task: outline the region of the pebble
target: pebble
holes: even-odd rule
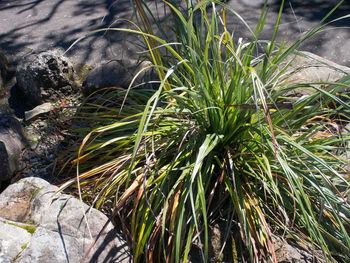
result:
[[[76,111],[74,107],[69,108],[63,107],[67,105],[76,106],[79,102],[79,98],[70,98],[70,100],[65,100],[64,105],[60,102],[55,103],[54,110],[50,112],[50,114],[46,116],[41,116],[33,121],[27,122],[24,128],[29,145],[22,153],[20,164],[21,170],[19,174],[21,178],[34,176],[43,178],[52,183],[54,178],[52,178],[54,163],[62,150],[60,146],[63,142],[71,140],[73,135],[68,133],[60,132],[64,130],[69,130],[69,125],[71,125],[71,119],[74,115]],[[14,177],[13,180],[14,181],[20,178]]]
[[[38,125],[40,128],[44,128],[48,126],[47,125],[44,121],[40,121],[39,123],[38,121]]]
[[[38,144],[36,143],[34,143],[31,145],[31,149],[34,150],[37,148]]]

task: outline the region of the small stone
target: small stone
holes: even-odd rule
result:
[[[29,111],[26,111],[25,114],[25,120],[28,121],[33,121],[39,118],[49,114],[52,110],[53,104],[48,102],[40,105]]]
[[[33,151],[34,150],[37,148],[38,144],[39,143],[35,142],[31,144],[30,147]]]
[[[29,160],[29,153],[26,151],[24,151],[22,158],[24,160]]]
[[[41,122],[38,122],[38,126],[41,128],[46,128],[47,127],[47,123],[43,121],[39,121]]]

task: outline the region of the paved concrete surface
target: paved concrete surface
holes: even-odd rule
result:
[[[93,30],[109,27],[124,27],[128,25],[123,19],[130,18],[133,14],[131,0],[0,0],[0,48],[11,54],[19,54],[27,49],[42,50],[57,48],[67,49],[75,40]],[[67,54],[71,58],[76,62],[94,65],[110,59],[129,57],[137,57],[137,49],[133,44],[137,43],[136,38],[131,36],[125,38],[123,33],[114,31],[106,33],[97,33],[77,43]],[[284,11],[282,18],[279,39],[285,38],[289,41],[293,41],[296,37],[310,29],[320,21],[324,15],[336,5],[337,0],[286,0]],[[315,53],[343,65],[350,66],[350,18],[326,27],[328,30],[307,41],[301,48]],[[226,2],[254,27],[259,16],[263,0],[226,0]],[[280,0],[269,0],[270,12],[262,38],[267,38],[272,35],[273,27],[280,4]],[[249,38],[249,33],[231,14],[227,19],[236,37]],[[332,18],[350,14],[350,0],[346,0]],[[156,10],[156,3],[159,7],[160,0],[149,1],[152,10]],[[166,23],[168,15],[160,11],[159,18]]]
[[[278,40],[286,39],[288,42],[292,42],[300,36],[317,25],[340,1],[338,0],[285,0],[285,3],[280,23],[280,28],[278,36]],[[311,52],[345,66],[350,66],[350,18],[347,18],[331,24],[326,27],[326,31],[319,33],[306,41],[299,49]],[[243,18],[253,27],[257,23],[262,5],[263,6],[264,0],[229,0],[228,3],[231,7],[239,11]],[[269,14],[261,38],[270,39],[272,35],[277,16],[280,6],[281,0],[268,0],[269,4]],[[350,14],[350,0],[345,0],[341,6],[329,17],[328,21]],[[231,28],[236,30],[238,35],[248,36],[247,31],[242,29],[243,27],[238,24],[231,23]]]

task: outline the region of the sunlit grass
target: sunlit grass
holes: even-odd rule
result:
[[[94,113],[86,114],[100,126],[90,131],[81,144],[78,156],[73,162],[77,168],[77,176],[61,188],[78,182],[86,196],[94,197],[92,203],[99,208],[112,199],[115,203],[114,215],[119,214],[127,232],[134,262],[186,262],[195,243],[198,248],[203,262],[208,260],[209,235],[208,230],[218,219],[226,221],[226,240],[232,240],[235,248],[243,247],[242,251],[232,252],[242,258],[247,250],[251,262],[277,262],[272,236],[288,234],[296,242],[301,242],[310,250],[322,250],[325,261],[350,261],[349,206],[342,192],[349,187],[349,176],[343,168],[349,162],[335,154],[345,150],[345,144],[350,138],[348,133],[339,134],[339,130],[348,117],[350,107],[335,95],[350,84],[350,75],[334,83],[313,83],[293,84],[285,80],[289,63],[285,63],[303,41],[323,29],[323,21],[291,45],[276,42],[281,8],[272,39],[268,41],[258,40],[267,16],[266,4],[263,10],[256,29],[252,30],[234,10],[219,1],[199,1],[194,7],[189,0],[186,14],[181,13],[177,7],[164,1],[165,5],[171,10],[174,20],[175,43],[167,43],[164,37],[153,35],[147,15],[146,5],[141,0],[134,0],[142,26],[131,29],[112,28],[107,30],[131,32],[142,36],[149,51],[149,59],[159,74],[160,82],[159,89],[153,91],[138,89],[116,90],[103,96],[103,102]],[[238,16],[252,34],[251,42],[235,41],[226,26],[227,13]],[[295,99],[290,95],[294,89],[307,89],[313,92]],[[240,227],[239,241],[232,232],[232,223]]]

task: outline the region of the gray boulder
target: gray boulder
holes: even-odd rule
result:
[[[314,262],[325,263],[322,259],[322,251],[314,250],[312,248],[305,245],[301,246],[297,244],[288,243],[286,239],[272,234],[272,242],[274,246],[277,262],[282,263],[310,263]],[[232,244],[230,244],[230,240],[226,240],[226,226],[224,221],[222,221],[209,228],[209,241],[210,243],[208,253],[209,258],[208,262],[236,262],[234,259],[235,254],[232,250]],[[202,259],[198,243],[195,242],[190,253],[188,262],[195,263],[202,262]],[[237,224],[234,228],[233,233],[239,234],[239,227]],[[239,253],[246,254],[245,248],[238,248]],[[317,259],[312,256],[317,256]],[[242,262],[239,259],[238,262]],[[222,249],[224,245],[224,249]]]
[[[124,61],[120,60],[111,61],[100,66],[91,71],[83,82],[82,89],[83,94],[87,96],[96,91],[105,88],[111,87],[115,87],[128,88],[134,77],[141,69],[145,68],[145,70],[140,73],[134,82],[132,86],[143,83],[148,83],[146,88],[154,88],[157,84],[150,84],[149,81],[157,81],[158,77],[154,69],[149,62],[143,62],[139,63],[135,60]]]
[[[18,63],[16,75],[18,87],[31,105],[36,106],[46,102],[53,102],[59,100],[59,99],[78,91],[78,86],[75,81],[76,77],[74,71],[72,63],[57,50],[52,51],[48,51],[36,54],[31,54],[25,57]]]
[[[0,253],[0,262],[13,262],[13,259],[15,259],[29,243],[31,236],[30,229],[32,229],[32,225],[24,224],[7,220],[0,217],[0,250],[2,253],[3,259]]]
[[[18,170],[19,166],[19,161],[20,155],[22,151],[26,144],[25,138],[22,131],[22,127],[18,120],[12,116],[7,114],[0,114],[0,182],[8,179]]]
[[[292,60],[290,65],[284,75],[285,77],[285,81],[290,84],[294,84],[314,82],[336,82],[349,74],[350,74],[350,68],[343,66],[337,64],[333,62],[309,52],[303,51],[302,54],[304,55],[294,55],[287,58],[285,65]],[[300,88],[296,92],[302,95],[310,94],[312,91],[309,89],[305,89]],[[343,92],[349,92],[349,89],[344,88]]]
[[[277,262],[286,263],[303,262],[307,263],[318,262],[322,263],[326,261],[321,260],[322,258],[322,252],[318,250],[316,250],[312,251],[311,248],[302,247],[298,245],[294,244],[290,244],[284,239],[280,237],[273,235],[272,239],[275,247],[276,256]]]
[[[31,226],[30,230],[30,238],[23,246],[24,238],[21,244],[17,243],[11,236],[17,231],[17,237],[24,235],[29,236],[25,233],[20,233],[19,229],[11,230],[10,235],[2,236],[0,230],[0,244],[8,244],[6,250],[0,247],[4,257],[14,260],[13,254],[16,255],[16,262],[26,263],[33,262],[80,262],[88,249],[97,236],[108,219],[105,215],[83,203],[72,196],[61,193],[57,193],[58,188],[39,178],[29,177],[9,186],[4,192],[0,194],[0,217],[7,221],[16,222],[12,224],[19,227],[24,224]],[[112,224],[110,223],[100,237],[84,262],[131,262],[131,257],[125,242],[116,232]],[[18,252],[20,244],[22,249]]]

